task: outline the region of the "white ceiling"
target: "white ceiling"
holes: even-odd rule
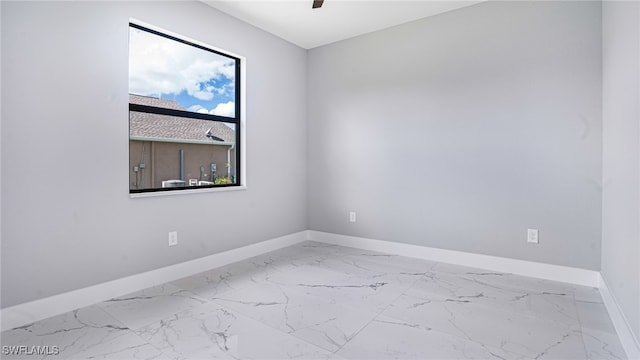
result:
[[[305,49],[309,49],[356,36],[478,3],[484,0],[465,1],[451,0],[326,0],[320,9],[312,9],[312,0],[201,0],[206,4],[284,39]]]

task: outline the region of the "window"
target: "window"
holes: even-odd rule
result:
[[[241,120],[240,93],[241,59],[193,41],[133,23],[129,23],[129,167],[130,193],[137,193],[237,186],[241,184]]]

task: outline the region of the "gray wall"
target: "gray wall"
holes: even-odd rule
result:
[[[599,270],[601,227],[601,6],[599,2],[488,2],[311,50],[308,56],[308,123],[309,225],[314,230]],[[540,245],[526,244],[526,228],[540,229]],[[357,210],[358,222],[348,223],[348,210]]]
[[[5,307],[177,263],[307,229],[306,172],[306,51],[239,21],[198,2],[3,2],[1,23],[2,45],[2,291],[1,306]],[[128,196],[128,20],[134,18],[247,57],[247,138],[248,190],[244,191],[133,199]],[[167,247],[167,231],[178,230],[180,245],[171,248]]]
[[[604,1],[603,6],[603,195],[602,267],[601,272],[609,288],[621,307],[635,334],[636,338],[640,340],[640,134],[640,4],[636,2],[622,2]]]

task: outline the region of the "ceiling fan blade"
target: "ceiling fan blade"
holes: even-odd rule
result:
[[[313,9],[320,8],[323,4],[324,0],[314,0],[313,3],[312,7]]]

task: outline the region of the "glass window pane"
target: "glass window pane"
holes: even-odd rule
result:
[[[235,124],[228,124],[223,122],[130,111],[130,171],[130,190],[137,190],[174,187],[186,187],[236,184],[236,141]]]
[[[129,40],[129,93],[149,98],[145,105],[210,114],[227,117],[235,117],[236,81],[236,62],[233,58],[133,27],[130,27]]]

